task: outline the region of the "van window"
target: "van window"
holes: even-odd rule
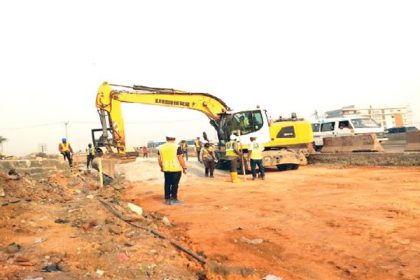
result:
[[[312,131],[315,132],[319,132],[320,128],[320,124],[318,123],[312,123]]]
[[[351,122],[353,124],[354,128],[379,128],[381,127],[380,124],[379,124],[372,119],[368,118],[360,118],[358,119],[352,119]]]
[[[339,128],[342,129],[346,128],[350,129],[353,127],[349,124],[351,123],[347,120],[343,121],[339,121]]]
[[[321,126],[321,132],[330,131],[334,131],[334,126],[335,122],[330,122],[326,123],[322,123]]]

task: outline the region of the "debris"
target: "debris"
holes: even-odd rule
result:
[[[0,188],[0,197],[5,197],[5,193],[3,188],[1,186]]]
[[[34,240],[34,244],[39,244],[44,242],[48,239],[46,238],[37,238]]]
[[[59,218],[55,220],[55,223],[64,224],[71,222],[67,219]]]
[[[129,256],[128,258],[127,254],[123,253],[119,253],[117,256],[117,259],[121,262],[129,260]]]
[[[143,212],[143,209],[140,207],[132,203],[127,203],[128,208],[132,211],[136,213],[141,216],[142,216]]]
[[[114,234],[118,235],[122,233],[122,230],[119,226],[115,225],[109,225],[108,228],[109,232],[113,233]]]
[[[257,245],[255,244],[261,244],[263,243],[263,239],[249,239],[245,237],[241,237],[240,240],[240,241],[245,243]]]
[[[165,225],[169,227],[172,226],[172,225],[169,220],[165,215],[162,219],[162,221]]]
[[[99,277],[102,277],[104,275],[105,271],[98,269],[97,268],[96,273]]]
[[[20,245],[13,242],[14,243],[9,244],[6,249],[6,252],[12,254],[19,252],[21,250],[21,246]]]
[[[176,242],[172,240],[169,239],[157,231],[153,229],[142,226],[126,218],[121,212],[116,209],[115,205],[104,200],[100,199],[99,201],[104,205],[106,209],[107,209],[117,217],[127,223],[135,227],[140,228],[162,239],[165,239],[169,241],[169,243],[179,250],[180,250],[192,257],[199,262],[204,265],[207,261],[202,257],[191,251],[185,248]]]
[[[30,276],[23,279],[24,280],[44,280],[44,278],[42,277],[32,277]]]
[[[95,198],[94,197],[93,195],[87,195],[86,198],[91,199]]]
[[[11,180],[20,180],[21,178],[21,176],[17,173],[15,169],[13,169],[13,168],[9,170],[8,175],[8,179]]]
[[[61,265],[55,264],[50,264],[42,268],[42,271],[47,272],[53,272],[62,271],[61,267],[59,266]]]
[[[0,206],[7,206],[7,205],[20,202],[20,199],[14,198],[11,199],[2,201],[0,201]]]
[[[266,275],[263,279],[264,280],[282,280],[283,278],[273,275],[269,274],[270,275]]]
[[[33,263],[27,258],[21,256],[17,256],[14,261],[17,265],[24,266],[34,266],[34,263]]]

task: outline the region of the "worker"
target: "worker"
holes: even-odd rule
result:
[[[200,154],[202,147],[202,143],[200,139],[200,137],[197,137],[195,141],[194,142],[196,150],[198,161],[201,163],[202,162],[200,158]]]
[[[256,166],[258,166],[260,174],[260,177],[263,181],[265,178],[265,172],[262,160],[263,159],[262,154],[263,149],[264,151],[264,146],[260,143],[256,141],[256,137],[250,137],[251,142],[248,147],[248,158],[250,161],[251,165],[252,179],[256,180],[257,176],[256,175]]]
[[[69,163],[69,166],[72,167],[72,157],[73,151],[71,146],[70,143],[68,143],[66,138],[62,138],[62,142],[59,145],[59,151],[63,156],[65,161],[67,157],[67,159]]]
[[[95,156],[95,149],[91,146],[93,145],[89,143],[87,149],[86,147],[87,163],[87,170],[89,170],[89,166],[90,166]]]
[[[206,142],[200,153],[200,157],[202,160],[204,164],[205,168],[205,177],[209,177],[212,178],[214,177],[215,161],[215,157],[213,147],[211,147],[210,143]]]
[[[241,182],[238,178],[237,169],[237,164],[238,160],[242,155],[238,147],[237,136],[233,134],[230,136],[230,141],[229,141],[225,144],[226,152],[226,156],[228,159],[230,163],[230,170],[231,182],[236,183]]]
[[[149,151],[147,147],[148,146],[143,146],[142,148],[143,158],[148,158],[148,155]]]
[[[181,148],[175,142],[175,136],[171,133],[166,133],[166,143],[158,147],[158,161],[161,171],[164,172],[164,196],[166,205],[174,205],[182,203],[178,199],[178,188],[182,173],[186,174],[187,169],[182,153]]]
[[[182,152],[183,155],[187,162],[188,160],[188,144],[186,140],[182,140],[180,143],[180,145]]]

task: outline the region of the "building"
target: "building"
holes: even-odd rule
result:
[[[349,106],[343,107],[339,109],[328,111],[325,114],[327,118],[332,117],[336,117],[346,115],[357,115],[368,116],[370,117],[380,124],[386,129],[396,127],[413,126],[413,121],[412,112],[409,106],[397,107],[383,107],[363,106],[358,106],[353,105]]]

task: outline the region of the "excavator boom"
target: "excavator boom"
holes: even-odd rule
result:
[[[124,123],[121,108],[121,102],[126,103],[138,103],[142,104],[163,106],[177,108],[182,108],[196,110],[202,112],[210,119],[213,126],[217,126],[222,114],[226,113],[230,109],[223,101],[216,97],[206,93],[195,93],[182,91],[174,89],[149,87],[136,85],[131,87],[127,86],[115,85],[104,82],[99,88],[96,99],[96,106],[99,112],[103,129],[102,142],[108,142],[109,145],[116,146],[118,153],[125,153],[125,136]],[[111,141],[108,137],[107,115],[113,138]]]

